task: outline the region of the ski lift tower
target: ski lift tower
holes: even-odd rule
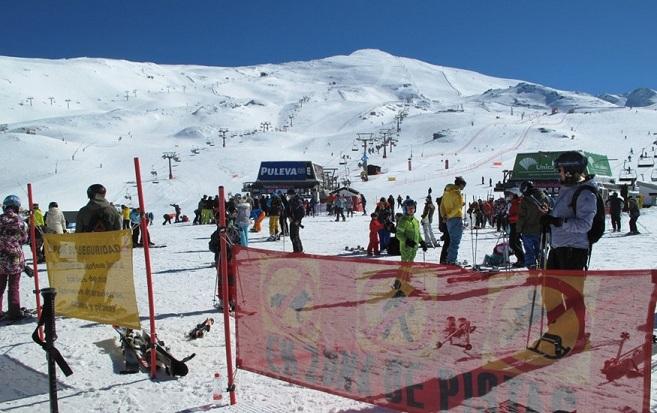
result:
[[[382,135],[383,157],[384,159],[387,158],[387,145],[390,143],[391,146],[390,151],[392,151],[392,145],[394,129],[385,129],[378,132]]]
[[[171,159],[175,160],[173,161],[180,162],[180,158],[179,158],[177,153],[175,152],[164,152],[162,156],[163,159],[167,159],[168,160],[169,172],[169,179],[173,179],[172,168]]]
[[[367,146],[368,142],[373,144],[373,133],[357,133],[358,138],[356,140],[362,143],[363,150],[363,154],[361,158],[362,165],[364,173],[367,175],[367,162],[368,158],[367,153]]]

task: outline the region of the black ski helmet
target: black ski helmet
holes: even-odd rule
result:
[[[466,186],[466,182],[462,176],[457,176],[455,179],[454,184],[460,186],[461,186],[464,188]]]
[[[402,206],[405,214],[407,212],[407,208],[410,206],[411,206],[416,210],[417,210],[417,206],[416,202],[412,199],[410,198],[408,198],[403,201]]]
[[[103,196],[106,194],[106,189],[103,185],[99,184],[94,184],[90,186],[89,186],[87,190],[87,195],[89,199],[93,199],[97,193]]]
[[[554,167],[558,170],[561,166],[564,170],[564,172],[572,174],[583,174],[586,172],[586,168],[588,164],[588,160],[581,152],[577,151],[568,151],[560,154],[554,161]]]
[[[520,185],[520,191],[523,195],[527,195],[534,187],[534,186],[533,182],[528,180],[529,181],[523,181]]]
[[[20,209],[21,204],[20,199],[18,196],[14,195],[8,195],[4,200],[2,206],[3,210],[10,209],[14,210],[17,214]]]

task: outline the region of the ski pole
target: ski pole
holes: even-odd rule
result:
[[[533,322],[534,308],[535,310],[535,304],[537,292],[538,283],[534,284],[534,288],[530,313],[528,329],[527,336],[526,344],[526,348],[529,349],[530,334]]]

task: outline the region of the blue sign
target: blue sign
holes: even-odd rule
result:
[[[257,180],[260,181],[301,181],[316,180],[311,162],[303,161],[294,161],[272,162],[266,161],[268,162],[261,162]]]
[[[361,156],[361,161],[365,162],[369,159],[368,158],[366,154],[363,154],[362,158]]]

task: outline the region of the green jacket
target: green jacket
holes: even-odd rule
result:
[[[518,219],[516,225],[517,232],[521,234],[532,234],[537,235],[541,233],[542,227],[540,222],[541,216],[545,214],[539,209],[537,204],[543,204],[549,207],[549,201],[544,193],[539,190],[533,189],[527,196],[523,197],[518,214]]]
[[[400,246],[400,250],[402,262],[412,262],[415,258],[419,244],[422,240],[420,233],[420,223],[413,215],[403,215],[398,221],[396,229],[396,237],[398,238]],[[414,248],[406,245],[406,241],[410,239],[415,242]]]
[[[108,201],[103,198],[97,197],[90,200],[87,205],[80,209],[76,217],[76,232],[101,232],[106,231],[121,230],[122,226],[122,216]]]

